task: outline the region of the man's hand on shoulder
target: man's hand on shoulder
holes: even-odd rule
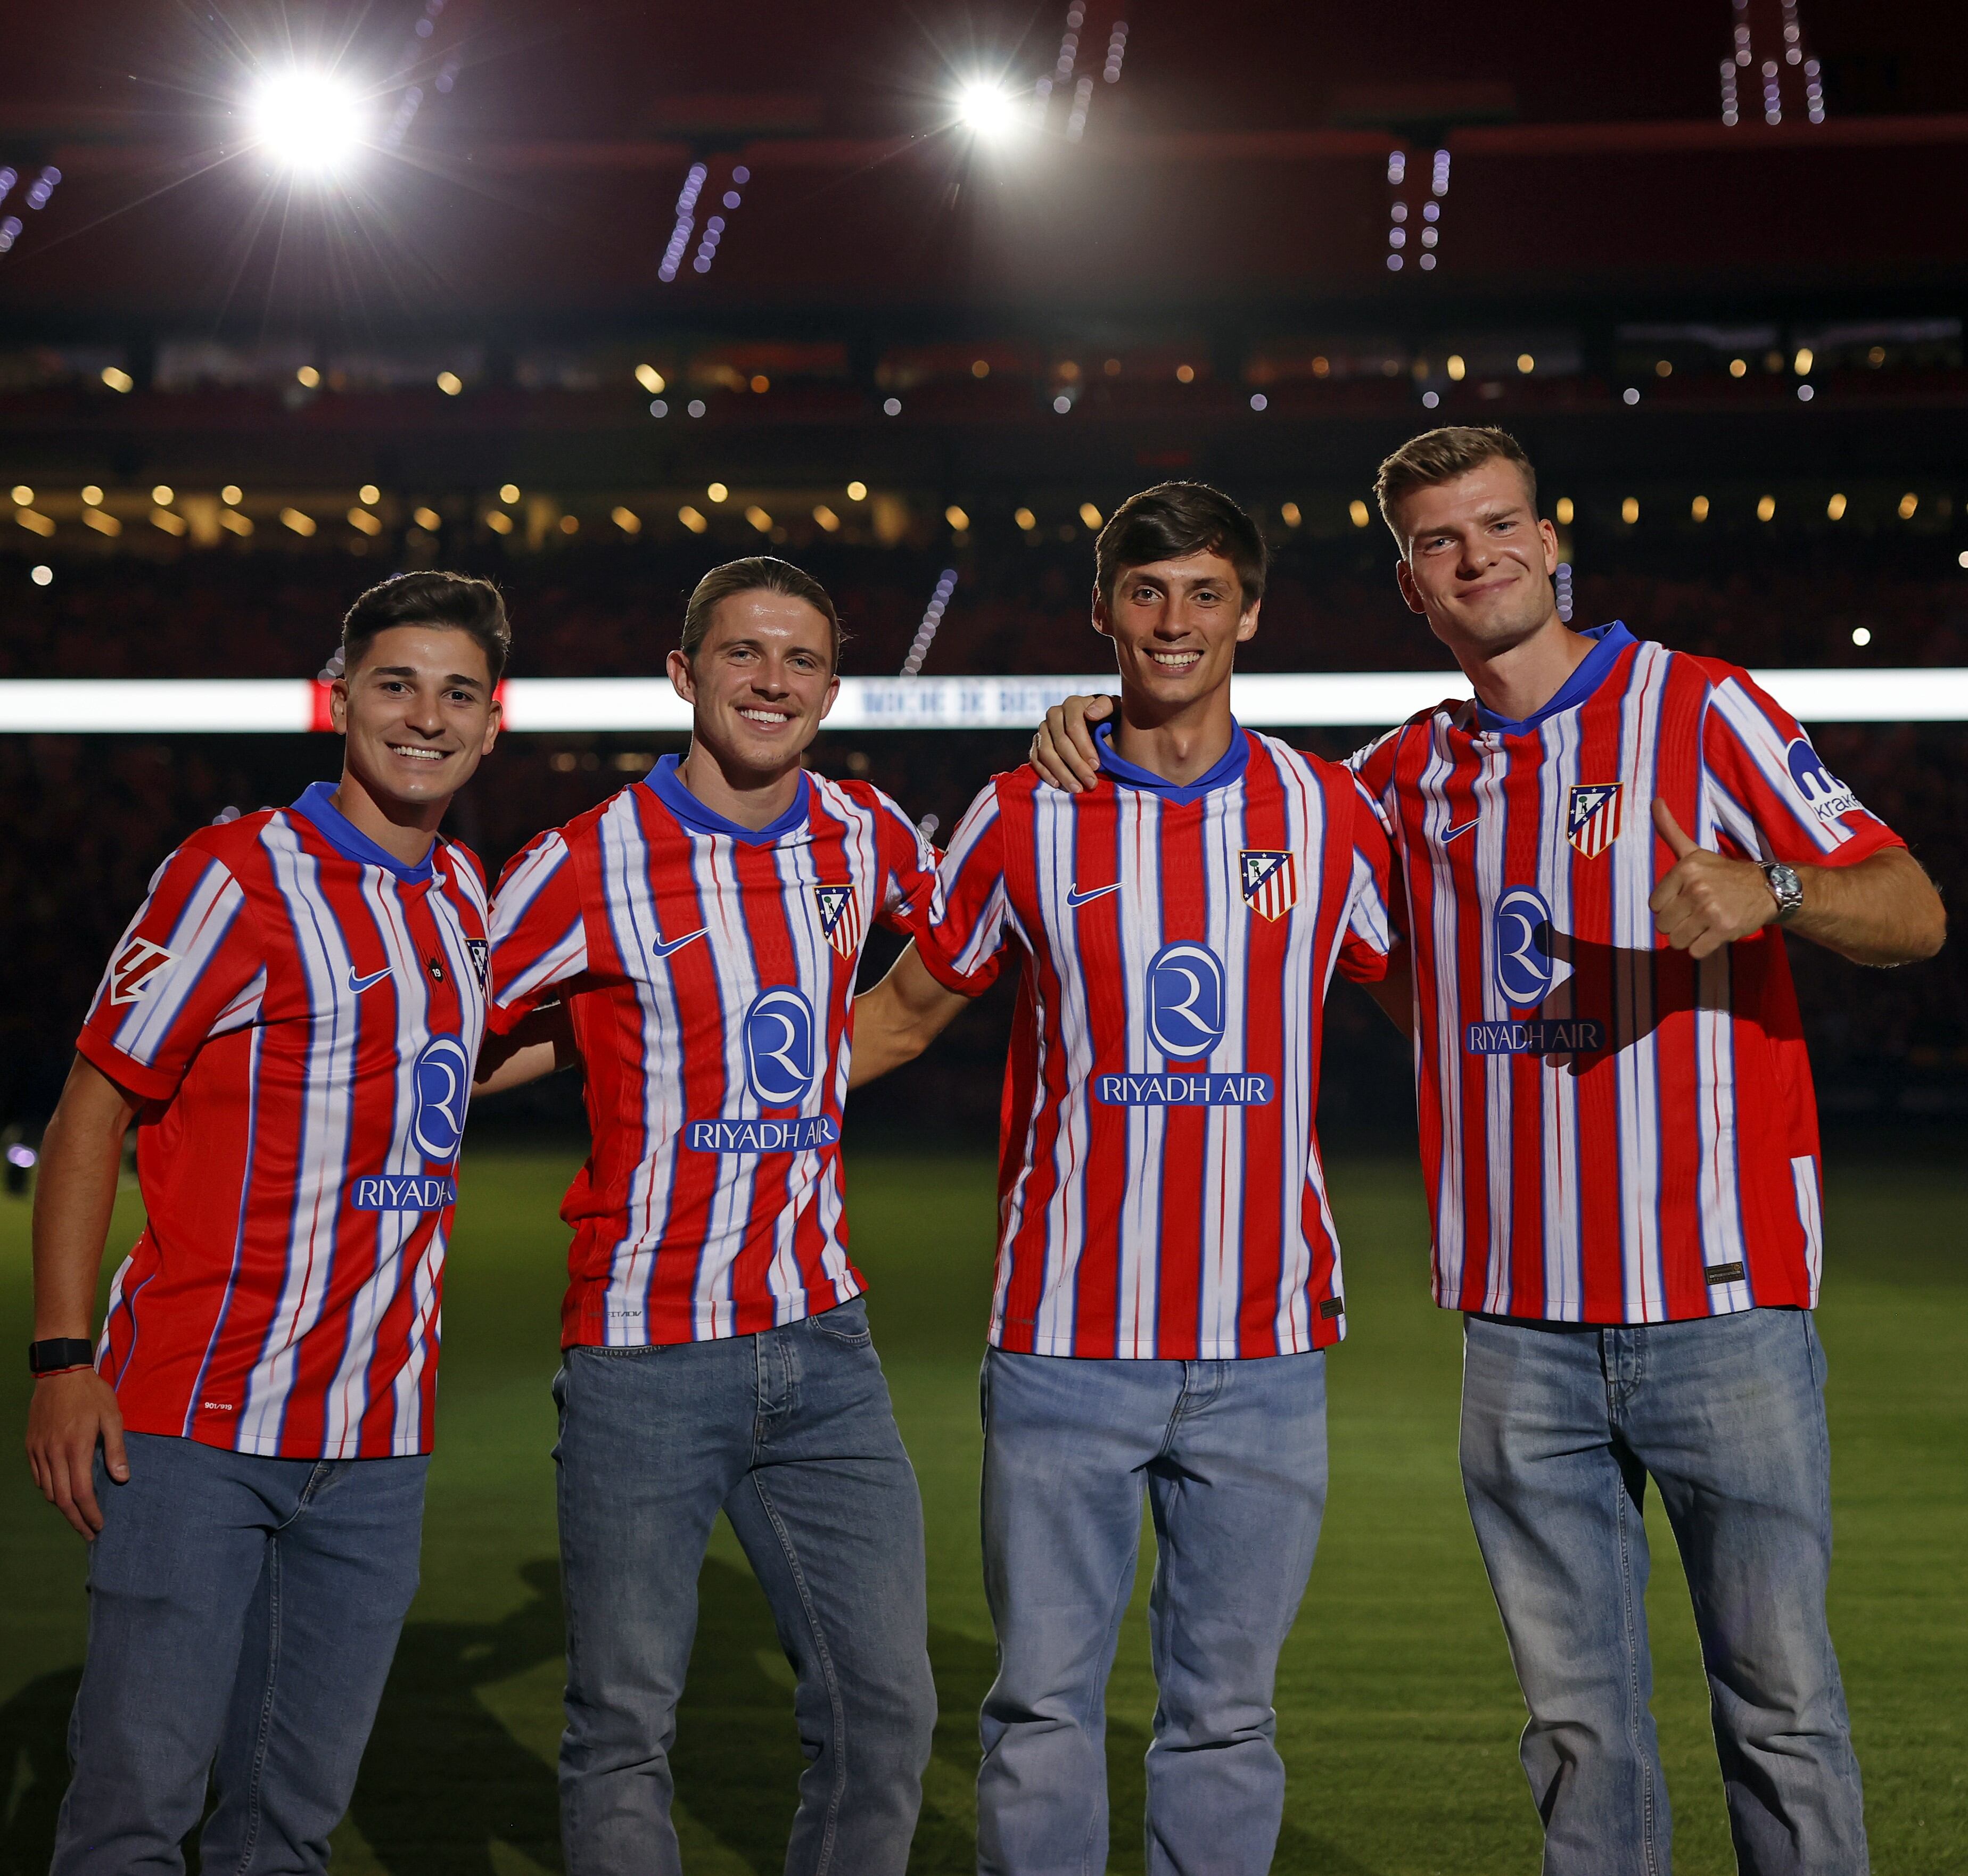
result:
[[[1092,788],[1099,780],[1099,761],[1091,726],[1113,716],[1116,701],[1109,697],[1076,695],[1049,709],[1032,742],[1028,758],[1043,779],[1055,788],[1075,794]]]
[[[79,1368],[42,1376],[36,1383],[30,1409],[26,1446],[34,1483],[81,1536],[92,1541],[103,1527],[104,1518],[94,1493],[92,1473],[95,1451],[100,1442],[108,1474],[118,1483],[127,1483],[131,1474],[125,1451],[123,1419],[113,1389],[93,1368]]]

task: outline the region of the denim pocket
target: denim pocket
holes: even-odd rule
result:
[[[814,1333],[847,1346],[860,1347],[872,1344],[872,1331],[867,1320],[865,1300],[858,1295],[833,1308],[807,1318],[808,1327]]]

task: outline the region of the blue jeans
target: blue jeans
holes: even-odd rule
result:
[[[568,1639],[567,1722],[561,1758],[562,1832],[569,1876],[673,1876],[680,1868],[669,1754],[696,1625],[698,1580],[717,1512],[727,1513],[765,1592],[796,1680],[795,1716],[807,1758],[785,1866],[791,1876],[902,1876],[916,1820],[936,1709],[927,1652],[924,1549],[920,1498],[869,1331],[864,1302],[857,1299],[798,1323],[755,1335],[649,1348],[570,1348],[559,1376],[558,1506]]]
[[[1774,1308],[1675,1324],[1594,1328],[1467,1318],[1461,1454],[1468,1503],[1529,1713],[1520,1755],[1545,1826],[1546,1876],[1667,1876],[1672,1826],[1653,1722],[1644,1597],[1649,1564],[1642,1506],[1649,1477],[1657,1484],[1685,1565],[1711,1690],[1713,1724],[1739,1868],[1748,1876],[1859,1876],[1868,1869],[1860,1780],[1825,1607],[1831,1544],[1824,1355],[1808,1312]]]
[[[406,1610],[416,1590],[427,1457],[312,1461],[237,1454],[176,1437],[128,1434],[128,1483],[111,1483],[98,1454],[94,1483],[105,1521],[89,1556],[89,1621],[86,1659],[69,1733],[73,1778],[60,1810],[51,1876],[123,1876],[184,1871],[180,1843],[199,1823],[210,1779],[217,1803],[200,1836],[201,1867],[214,1876],[309,1876],[326,1868],[329,1835],[347,1807]]]
[[[1285,1769],[1274,1743],[1276,1663],[1309,1580],[1327,1486],[1323,1352],[1237,1360],[1128,1360],[1033,1356],[991,1350],[981,1377],[985,1439],[982,1506],[986,1587],[999,1642],[999,1671],[981,1713],[978,1868],[989,1876],[1099,1876],[1109,1852],[1104,1695],[1135,1577],[1144,1489],[1158,1540],[1148,1621],[1158,1700],[1146,1764],[1147,1871],[1153,1876],[1259,1876],[1269,1868],[1282,1817]]]

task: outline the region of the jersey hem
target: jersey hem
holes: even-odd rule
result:
[[[144,1097],[147,1101],[169,1101],[181,1085],[181,1077],[175,1077],[138,1062],[86,1027],[76,1037],[76,1049],[105,1076]]]
[[[1547,1325],[1575,1328],[1613,1328],[1669,1325],[1708,1320],[1750,1312],[1756,1308],[1788,1308],[1812,1312],[1817,1306],[1817,1299],[1775,1295],[1754,1300],[1727,1300],[1710,1310],[1676,1315],[1623,1317],[1518,1314],[1514,1312],[1471,1308],[1459,1301],[1437,1298],[1438,1307],[1469,1316],[1480,1316],[1527,1325]]]
[[[733,1340],[788,1327],[825,1314],[866,1294],[850,1278],[833,1284],[833,1300],[821,1302],[824,1290],[810,1290],[797,1314],[775,1319],[759,1328],[730,1327],[705,1334],[698,1332],[696,1310],[663,1310],[644,1318],[639,1334],[633,1339],[610,1338],[604,1312],[571,1303],[565,1312],[562,1348],[588,1347],[617,1350],[686,1346],[702,1342]]]
[[[1300,1348],[1277,1348],[1258,1352],[1222,1343],[1206,1342],[1177,1352],[1161,1348],[1135,1355],[1114,1350],[1100,1353],[1075,1347],[1069,1337],[1035,1337],[1029,1347],[1010,1345],[995,1328],[987,1337],[989,1346],[1003,1353],[1028,1354],[1050,1358],[1111,1361],[1196,1360],[1253,1360],[1278,1358],[1317,1352],[1343,1341],[1346,1333],[1343,1317],[1329,1327],[1322,1322],[1308,1346]]]
[[[125,1417],[125,1430],[155,1437],[177,1438],[216,1451],[236,1453],[244,1456],[309,1463],[429,1456],[434,1444],[428,1438],[418,1441],[393,1441],[386,1451],[348,1452],[283,1449],[277,1439],[254,1438],[224,1441],[194,1432],[186,1433],[181,1424],[170,1425],[150,1424]]]
[[[926,946],[921,941],[922,934],[918,934],[917,953],[931,975],[945,988],[955,993],[974,999],[991,987],[996,978],[999,954],[994,953],[991,970],[968,974],[961,972],[941,958],[933,946]]]

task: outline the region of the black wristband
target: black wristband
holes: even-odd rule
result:
[[[93,1366],[95,1353],[93,1344],[84,1338],[52,1338],[30,1343],[29,1363],[31,1373],[37,1376],[57,1371]]]

